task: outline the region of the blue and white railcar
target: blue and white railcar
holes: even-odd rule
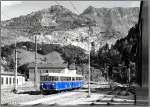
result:
[[[81,88],[83,85],[83,77],[82,75],[72,74],[55,73],[43,73],[45,74],[41,74],[40,79],[40,89],[43,90],[47,90],[47,91],[49,90],[53,90],[58,91],[70,89]]]

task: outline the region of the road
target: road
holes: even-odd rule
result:
[[[107,88],[108,87],[106,84],[98,85],[91,84],[92,90],[91,88],[92,93],[90,98],[87,97],[88,93],[88,90],[86,84],[84,89],[77,89],[69,91],[63,92],[61,92],[53,94],[44,95],[40,93],[36,93],[34,94],[27,91],[26,91],[23,93],[19,93],[15,94],[11,92],[2,92],[3,95],[1,97],[1,104],[6,105],[16,105],[20,106],[27,105],[84,105],[101,104],[106,104],[104,105],[111,104],[134,104],[134,102],[133,98],[121,98],[117,97],[114,95],[109,95],[107,94],[107,90],[105,89],[102,92],[101,89],[103,88]],[[101,90],[99,90],[93,91],[93,90],[97,89],[96,88]]]
[[[103,104],[107,105],[108,104],[128,104],[133,105],[134,103],[134,102],[133,98],[118,98],[114,95],[109,95],[102,93],[92,93],[90,99],[88,96],[87,98],[88,93],[87,91],[89,90],[85,89],[76,89],[78,90],[67,91],[69,92],[60,93],[49,95],[47,96],[49,97],[39,99],[37,100],[25,102],[19,104],[20,106],[29,105],[47,105],[51,106],[56,105],[64,106],[69,105],[85,105],[100,104],[100,105]]]

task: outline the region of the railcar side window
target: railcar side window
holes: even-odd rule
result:
[[[50,76],[48,76],[47,79],[47,81],[50,81]]]
[[[67,78],[65,77],[60,77],[61,81],[67,81]]]
[[[43,81],[43,76],[40,76],[40,81]]]
[[[75,77],[72,77],[72,81],[75,81]]]
[[[55,80],[56,81],[58,81],[58,77],[56,75]]]
[[[44,76],[44,81],[46,81],[46,76]]]
[[[76,80],[82,80],[82,77],[76,77]]]
[[[69,81],[69,77],[66,77],[66,81]]]
[[[49,77],[47,76],[46,76],[46,80],[47,82]]]

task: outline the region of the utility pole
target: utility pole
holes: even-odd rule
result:
[[[16,94],[17,90],[17,44],[15,40],[15,87],[14,91]]]
[[[17,91],[17,37],[15,40],[15,70],[14,74],[15,78],[13,79],[16,79],[12,81],[14,81],[14,87],[13,92],[16,93]]]
[[[34,84],[37,92],[39,89],[39,88],[38,85],[39,87],[38,82],[38,77],[37,64],[37,38],[35,34],[35,83]]]
[[[91,97],[91,91],[90,87],[91,89],[90,83],[91,79],[91,75],[90,64],[90,44],[91,46],[90,42],[91,30],[92,30],[89,24],[89,39],[88,37],[89,46],[88,44],[89,50],[89,58],[88,56],[89,64],[89,73],[88,78],[89,76],[88,85],[88,96],[86,97]]]

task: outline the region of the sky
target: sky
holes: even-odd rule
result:
[[[43,9],[52,7],[50,6],[53,5],[62,5],[66,8],[70,9],[73,12],[79,14],[83,12],[87,7],[92,6],[98,8],[104,7],[108,8],[117,7],[140,7],[140,1],[71,1],[73,2],[67,1],[1,1],[1,20],[6,20],[23,15],[29,14],[34,11],[37,11]],[[76,10],[74,8],[75,6]],[[73,3],[73,7],[72,5]]]

